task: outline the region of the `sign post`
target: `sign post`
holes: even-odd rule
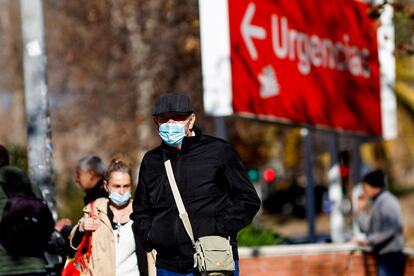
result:
[[[330,221],[331,237],[332,241],[336,243],[340,243],[345,242],[345,220],[344,215],[341,208],[343,201],[343,191],[340,170],[339,157],[339,141],[337,133],[332,133],[329,138],[330,164],[330,168],[328,174],[329,183],[329,187],[328,191],[329,193],[330,211]]]
[[[321,0],[303,0],[299,1],[283,0],[199,0],[200,14],[204,108],[206,113],[213,116],[228,116],[233,115],[285,124],[332,131],[337,134],[346,133],[351,135],[389,139],[396,138],[396,101],[393,89],[395,80],[394,37],[391,5],[386,3],[380,22],[368,16],[370,5],[362,1],[350,0],[325,1]],[[339,169],[333,162],[332,166],[330,194],[335,203],[335,213],[331,215],[334,240],[343,241],[339,204],[342,193],[337,193]],[[305,156],[309,195],[313,180],[309,161],[311,156]],[[310,136],[304,135],[304,150],[310,155]],[[332,157],[338,152],[334,140],[331,146]],[[313,222],[309,221],[310,237],[314,236]],[[312,209],[309,209],[308,219],[312,217]],[[308,196],[308,201],[314,200]]]
[[[41,0],[20,0],[22,24],[23,46],[24,51],[23,58],[25,93],[28,139],[28,153],[29,175],[32,182],[39,187],[55,219],[57,219],[53,178],[52,142],[51,137],[50,116],[48,107],[47,90],[47,68],[45,52],[44,27],[43,18],[43,6]]]
[[[312,156],[312,139],[311,135],[310,130],[306,128],[302,128],[301,133],[303,137],[303,141],[305,161],[305,171],[307,183],[306,184],[306,215],[308,223],[308,240],[311,242],[316,242],[315,217],[315,206],[314,183],[313,175]]]

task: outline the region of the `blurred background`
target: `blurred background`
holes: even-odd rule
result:
[[[98,154],[108,163],[113,155],[125,155],[137,169],[142,154],[160,143],[151,115],[154,98],[171,90],[181,91],[191,97],[197,116],[197,125],[207,134],[215,135],[215,120],[203,113],[200,36],[198,0],[153,0],[149,1],[129,0],[104,0],[84,1],[44,0],[43,4],[48,75],[48,91],[52,136],[55,190],[59,216],[77,220],[81,213],[83,193],[74,182],[76,161],[87,154]],[[247,234],[240,240],[247,245],[254,243],[273,244],[282,242],[299,243],[307,231],[303,141],[300,128],[256,121],[232,116],[225,118],[227,137],[241,157],[253,182],[262,190],[263,207],[258,227],[246,230]],[[414,0],[396,0],[394,4],[394,18],[396,37],[396,58],[397,78],[395,90],[397,99],[398,137],[386,142],[378,140],[362,141],[361,151],[362,167],[365,171],[380,167],[388,173],[390,189],[398,196],[403,208],[405,223],[405,234],[408,245],[414,246],[414,217],[410,213],[414,208]],[[21,21],[19,1],[0,0],[0,142],[10,150],[13,163],[27,169],[27,138],[23,73]],[[315,186],[316,229],[322,240],[329,240],[329,203],[327,199],[328,172],[330,159],[327,146],[327,133],[313,133],[313,170]],[[342,184],[346,200],[352,184],[353,141],[345,135],[340,137],[340,158]],[[350,201],[344,200],[343,207],[348,227],[352,228],[352,213]],[[254,242],[250,239],[251,231],[255,236]],[[380,11],[373,9],[373,16]]]

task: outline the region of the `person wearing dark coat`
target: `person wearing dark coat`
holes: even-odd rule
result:
[[[235,276],[239,274],[237,243],[236,237],[239,230],[251,223],[252,219],[260,208],[260,201],[256,192],[238,155],[229,144],[224,140],[202,134],[200,130],[194,124],[196,119],[189,97],[174,92],[160,97],[156,100],[154,112],[154,121],[158,129],[162,141],[161,145],[145,154],[141,164],[138,183],[134,199],[131,219],[135,221],[134,225],[137,238],[142,240],[148,252],[154,248],[157,252],[156,263],[157,275],[191,275],[195,273],[193,254],[193,246],[180,218],[167,177],[163,161],[171,161],[177,184],[191,223],[195,239],[209,235],[219,235],[223,237],[230,237],[236,266]]]
[[[104,163],[100,157],[93,155],[87,155],[79,160],[77,164],[76,171],[76,182],[81,188],[85,192],[84,203],[85,206],[96,199],[102,197],[107,197],[108,195],[107,191],[104,188],[103,179],[106,171],[106,167]]]
[[[20,169],[9,165],[9,156],[5,147],[0,144],[0,222],[2,216],[3,210],[7,202],[8,198],[6,190],[12,190],[17,194],[27,196],[34,196],[40,199],[42,199],[41,191],[36,186],[32,185],[26,174]],[[22,276],[29,275],[46,276],[46,262],[45,257],[41,254],[34,256],[10,256],[2,245],[0,243],[0,275],[17,275]]]

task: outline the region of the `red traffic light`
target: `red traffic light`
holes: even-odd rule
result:
[[[262,174],[263,178],[263,179],[266,183],[270,183],[274,181],[276,178],[276,173],[274,169],[272,168],[268,168],[264,169]]]

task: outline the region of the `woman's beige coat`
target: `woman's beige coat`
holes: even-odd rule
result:
[[[95,199],[93,215],[100,220],[101,224],[92,236],[92,250],[90,264],[90,273],[87,275],[100,276],[114,276],[116,270],[115,259],[116,261],[115,250],[115,245],[114,236],[112,231],[112,227],[107,214],[108,202],[108,198],[100,198],[96,200]],[[79,226],[83,222],[83,217],[72,230],[70,237],[71,248],[78,249],[72,245],[72,239]],[[84,214],[90,215],[90,203],[83,209]]]

